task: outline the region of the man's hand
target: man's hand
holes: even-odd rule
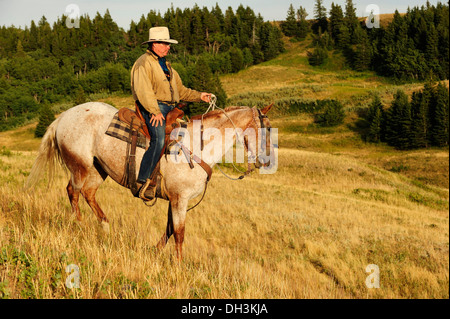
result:
[[[164,121],[165,119],[162,113],[160,113],[156,115],[153,114],[150,120],[150,124],[153,126],[157,127],[158,126],[158,122],[162,127],[163,123],[163,119]]]
[[[211,95],[213,94],[209,93],[203,92],[201,94],[201,100],[207,103],[209,103],[211,100]]]

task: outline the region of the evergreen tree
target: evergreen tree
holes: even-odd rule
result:
[[[286,36],[293,37],[294,39],[301,40],[305,38],[308,33],[309,29],[309,23],[305,20],[308,15],[305,8],[301,7],[296,11],[293,6],[294,5],[290,4],[287,14],[286,20],[282,22],[280,26],[282,31]]]
[[[181,35],[177,18],[177,15],[172,2],[171,6],[166,12],[164,16],[164,20],[166,24],[170,31],[170,34],[173,39],[181,39]]]
[[[388,144],[393,146],[399,149],[407,149],[411,148],[412,144],[412,132],[411,127],[412,123],[411,106],[408,100],[407,96],[402,90],[398,90],[394,96],[394,100],[391,105],[388,111],[387,117],[386,130],[385,136]]]
[[[329,31],[331,36],[337,47],[340,47],[340,30],[344,23],[344,17],[342,9],[340,5],[336,5],[332,1],[331,8],[329,14]]]
[[[131,21],[128,33],[128,43],[131,47],[135,47],[138,45],[137,30],[137,26],[135,22],[133,21]]]
[[[319,66],[323,64],[326,60],[328,57],[328,53],[326,49],[320,46],[318,46],[314,48],[313,52],[307,51],[308,61],[311,66]]]
[[[79,85],[75,93],[74,105],[78,105],[81,104],[86,103],[87,99],[86,98],[85,93],[81,85]]]
[[[195,5],[192,11],[191,28],[190,47],[194,54],[198,54],[202,52],[205,47],[205,33],[204,26],[202,20],[202,15],[201,11],[197,5]]]
[[[336,40],[337,44],[337,47],[345,52],[349,47],[351,43],[351,37],[349,29],[345,24],[341,24],[338,28],[337,36]]]
[[[297,11],[297,27],[296,38],[300,39],[304,39],[307,35],[310,29],[309,24],[306,18],[309,14],[305,11],[307,10],[301,6],[300,7]]]
[[[217,77],[213,75],[209,66],[208,62],[204,56],[200,56],[200,57],[194,67],[192,73],[190,85],[193,88],[199,91],[212,92],[217,98],[217,102],[220,107],[220,105],[224,106],[227,98],[225,92],[222,87],[220,81]],[[207,104],[203,103],[191,103],[185,112],[189,117],[194,115],[201,114],[207,110]]]
[[[229,51],[231,60],[231,72],[234,73],[238,72],[239,71],[244,68],[244,56],[243,51],[236,47],[232,47]]]
[[[408,9],[406,15],[401,16],[396,9],[392,22],[384,29],[370,33],[376,37],[372,39],[377,43],[373,65],[377,72],[385,76],[392,76],[398,79],[404,80],[415,79],[423,80],[433,76],[439,79],[448,78],[448,64],[449,60],[448,56],[449,48],[448,5],[443,5],[440,2],[436,7],[431,5],[418,8]]]
[[[426,38],[425,52],[424,56],[430,69],[431,69],[433,73],[437,75],[438,78],[443,78],[444,76],[443,71],[441,67],[440,62],[438,58],[439,54],[438,39],[438,34],[434,25],[431,24],[427,33]]]
[[[449,141],[449,92],[447,87],[443,84],[439,83],[434,92],[434,95],[432,103],[431,116],[431,127],[430,131],[431,139],[432,144],[440,147],[448,145]]]
[[[390,145],[400,149],[424,148],[432,145],[440,147],[448,145],[449,133],[449,99],[448,88],[441,83],[435,87],[431,82],[427,82],[421,91],[413,92],[410,104],[408,98],[404,92],[400,90],[396,93],[390,108],[382,115],[380,135],[381,140],[385,141]],[[370,125],[368,136],[369,141],[376,141],[373,137],[377,131],[377,120],[375,120],[376,109],[373,102],[368,113],[367,120]],[[375,129],[374,133],[371,129]]]
[[[286,20],[282,22],[281,27],[284,34],[289,37],[293,37],[297,35],[297,26],[296,13],[293,5],[291,3],[290,5],[287,14]]]
[[[314,8],[314,17],[315,21],[312,26],[312,29],[314,33],[319,34],[327,30],[328,24],[327,15],[327,11],[324,5],[323,4],[323,0],[316,0]]]
[[[243,49],[252,43],[254,39],[252,33],[256,17],[252,9],[248,7],[243,8],[245,7],[241,4],[236,11],[236,14],[239,19],[238,20],[240,24],[239,27],[239,44],[240,42],[239,49]]]
[[[410,103],[406,94],[405,94],[400,97],[401,101],[399,103],[403,103],[403,108],[401,109],[399,126],[398,139],[398,149],[408,149],[412,148],[413,131],[412,130],[412,116],[411,107]]]
[[[107,9],[104,14],[97,12],[92,19],[88,15],[80,16],[80,28],[68,28],[65,24],[67,16],[63,15],[50,25],[44,16],[36,24],[33,20],[30,27],[23,30],[15,27],[0,27],[0,86],[8,85],[8,90],[0,88],[1,115],[11,123],[20,118],[30,118],[38,113],[39,105],[48,104],[66,100],[70,98],[81,103],[85,101],[87,94],[102,92],[129,91],[129,70],[139,56],[143,53],[140,44],[148,39],[148,31],[150,27],[168,25],[172,37],[179,40],[180,44],[172,48],[171,61],[176,62],[186,70],[186,77],[190,80],[190,74],[195,68],[198,55],[209,55],[207,59],[208,63],[214,71],[214,78],[220,73],[236,72],[245,67],[274,58],[283,50],[282,36],[279,28],[270,22],[265,22],[260,14],[256,15],[249,7],[239,6],[235,14],[230,6],[224,16],[218,4],[212,9],[195,7],[183,9],[170,7],[163,16],[154,10],[142,15],[136,22],[132,21],[128,30],[123,30],[118,27]],[[297,37],[302,38],[308,31],[307,13],[301,6],[297,18]],[[225,95],[220,86],[217,91],[219,95]],[[219,82],[216,77],[214,82]]]
[[[22,43],[20,39],[17,41],[16,52],[16,57],[22,58],[26,56],[26,53],[24,52]]]
[[[213,12],[210,13],[206,7],[203,10],[203,18],[205,33],[205,38],[208,52],[215,53],[215,44],[218,38],[219,33],[223,36],[223,34],[221,34],[220,24],[218,19],[213,13]]]
[[[300,6],[298,10],[297,11],[297,21],[306,21],[306,16],[307,18],[308,14],[305,8],[301,6]]]
[[[38,47],[38,39],[39,35],[38,34],[38,29],[33,19],[31,22],[30,31],[30,35],[28,45],[28,49],[31,51],[33,51],[37,49]]]
[[[330,50],[332,49],[332,40],[328,32],[323,32],[316,34],[312,34],[312,43],[313,47],[318,47]]]
[[[380,142],[382,138],[383,118],[383,106],[380,98],[377,94],[373,100],[369,107],[368,113],[366,119],[369,124],[369,128],[367,138],[369,142]]]
[[[49,105],[46,104],[42,106],[39,116],[39,121],[36,128],[35,133],[35,137],[43,137],[48,127],[55,119],[55,118],[54,114]]]
[[[260,44],[262,48],[262,51],[265,61],[272,59],[278,55],[279,53],[283,51],[282,35],[280,30],[277,28],[272,26],[269,22],[265,22],[261,27],[259,36],[260,40]]]
[[[115,92],[120,90],[121,89],[120,80],[120,74],[117,68],[113,66],[113,67],[110,68],[109,73],[109,83],[108,88],[110,92]]]
[[[218,25],[218,29],[217,31],[223,30],[224,26],[224,15],[222,10],[218,4],[217,2],[216,5],[211,11],[211,15],[213,15],[217,20]]]
[[[230,37],[232,43],[237,44],[239,44],[238,37],[239,32],[238,29],[238,19],[234,13],[234,12],[231,6],[229,6],[226,11],[225,13],[224,20],[224,30],[226,35]]]
[[[355,35],[356,31],[356,30],[359,26],[359,23],[358,18],[356,14],[356,8],[355,8],[352,0],[346,0],[345,11],[345,22],[349,30],[350,36],[352,40],[352,44],[357,44]]]
[[[383,116],[382,111],[381,109],[376,109],[374,116],[369,128],[369,138],[372,142],[376,142],[377,143],[381,141],[381,132]]]
[[[413,138],[412,143],[412,147],[419,148],[428,147],[430,136],[429,137],[430,124],[429,119],[430,121],[429,107],[432,100],[433,92],[434,90],[431,83],[427,83],[422,91],[417,92],[413,92],[411,100],[412,124],[412,132]]]
[[[437,11],[436,15],[442,17],[438,21],[436,28],[438,35],[438,55],[439,63],[442,69],[443,73],[441,79],[449,79],[449,61],[450,51],[449,28],[449,8],[448,3],[446,6],[441,3],[437,3]]]
[[[246,68],[252,65],[253,65],[253,56],[250,49],[249,48],[245,48],[243,51],[243,60],[244,68]]]
[[[50,26],[45,16],[44,17],[43,15],[38,24],[38,42],[39,48],[43,49],[44,52],[50,53],[50,48],[52,35],[52,31]]]
[[[363,71],[369,69],[370,63],[371,63],[372,53],[370,44],[369,39],[366,32],[362,28],[358,27],[356,30],[356,37],[359,37],[358,43],[355,47],[353,58],[353,68],[358,71]]]

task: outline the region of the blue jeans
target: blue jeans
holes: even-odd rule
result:
[[[162,151],[164,146],[166,120],[162,120],[163,124],[160,126],[159,122],[157,127],[150,125],[151,114],[146,110],[138,103],[138,106],[147,126],[149,132],[151,137],[150,141],[150,145],[148,149],[144,154],[141,162],[140,169],[137,182],[144,184],[151,174],[159,161],[159,157]],[[174,107],[158,101],[159,108],[165,119],[167,115]]]

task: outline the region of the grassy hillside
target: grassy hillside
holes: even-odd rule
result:
[[[68,176],[61,170],[52,187],[47,188],[44,180],[32,193],[24,193],[22,187],[34,159],[35,152],[3,152],[0,156],[0,248],[0,296],[14,298],[42,297],[47,298],[304,298],[448,298],[448,189],[420,185],[401,175],[372,166],[348,156],[306,150],[280,149],[278,173],[271,175],[255,175],[238,182],[229,181],[216,170],[204,202],[188,215],[186,227],[185,260],[181,266],[175,266],[173,240],[160,256],[153,255],[152,248],[165,228],[167,204],[161,201],[153,208],[147,208],[126,190],[109,180],[99,190],[98,199],[111,222],[112,233],[105,236],[87,205],[82,200],[83,223],[74,221],[65,190]],[[375,263],[381,268],[381,289],[367,289],[365,285],[365,267]],[[81,274],[81,288],[72,290],[65,288],[65,267],[71,264],[79,265]]]
[[[13,131],[0,133],[0,244],[0,298],[449,298],[449,227],[448,150],[436,149],[402,152],[383,145],[364,144],[354,126],[356,115],[350,111],[344,125],[331,129],[317,128],[309,115],[287,116],[275,112],[271,115],[273,127],[279,128],[279,167],[275,175],[255,174],[241,181],[232,182],[215,170],[205,199],[200,206],[189,213],[186,221],[185,260],[179,267],[174,262],[174,243],[172,239],[161,255],[154,255],[153,248],[166,226],[167,203],[160,200],[154,208],[148,208],[126,190],[108,179],[98,192],[97,199],[111,222],[111,235],[104,234],[86,203],[80,200],[83,219],[81,223],[74,221],[65,189],[69,177],[60,169],[53,185],[47,188],[45,179],[30,193],[24,193],[22,187],[35,158],[40,139],[33,138],[33,125]],[[305,43],[289,43],[289,50],[277,59],[222,78],[224,88],[232,99],[242,93],[265,93],[269,101],[274,91],[286,94],[290,89],[310,98],[334,97],[343,100],[348,110],[364,106],[371,91],[378,90],[386,103],[397,87],[369,72],[361,74],[345,69],[337,57],[323,68],[315,69],[306,64]],[[71,264],[79,265],[81,276],[79,289],[67,289],[65,267]],[[365,284],[369,263],[380,267],[380,289],[368,289]],[[132,105],[131,97],[114,96],[100,99],[120,107]],[[420,83],[401,86],[410,91],[419,88]]]
[[[448,189],[449,180],[448,157],[448,150],[432,149],[413,151],[395,151],[390,147],[362,142],[359,126],[357,111],[368,107],[374,94],[378,94],[385,105],[390,104],[396,91],[400,88],[409,95],[413,92],[423,88],[423,83],[395,84],[388,79],[378,76],[372,72],[357,72],[345,67],[343,57],[333,52],[326,64],[320,67],[311,67],[308,63],[306,53],[310,44],[310,39],[302,42],[290,42],[286,40],[287,51],[276,59],[231,75],[227,75],[222,78],[222,84],[232,102],[238,105],[247,105],[251,97],[260,104],[266,105],[275,102],[275,109],[272,115],[274,126],[278,128],[283,137],[280,141],[280,147],[347,155],[380,168],[397,172],[422,183],[440,186]],[[314,125],[312,116],[304,114],[293,116],[284,116],[284,110],[276,111],[277,101],[290,98],[317,99],[339,99],[347,110],[347,118],[344,125],[334,128],[321,128]]]
[[[347,110],[367,106],[374,92],[379,94],[383,102],[387,104],[393,99],[393,95],[397,89],[401,88],[408,94],[423,87],[423,83],[416,83],[400,85],[393,84],[391,80],[381,77],[370,71],[360,72],[353,71],[345,65],[345,59],[340,53],[332,52],[325,64],[319,67],[313,67],[309,65],[306,51],[310,50],[311,38],[301,42],[291,42],[286,39],[287,51],[270,61],[251,67],[236,74],[229,74],[222,77],[222,84],[230,99],[238,103],[248,95],[251,96],[257,93],[261,94],[262,98],[267,104],[282,98],[288,98],[299,97],[307,99],[338,99],[347,106]]]

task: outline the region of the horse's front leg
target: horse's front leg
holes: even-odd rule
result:
[[[166,245],[169,239],[172,235],[173,234],[173,230],[172,211],[171,204],[169,201],[168,215],[168,219],[166,228],[165,232],[162,236],[160,240],[156,246],[158,252],[160,252]]]
[[[168,220],[165,233],[163,235],[157,245],[157,249],[160,250],[165,247],[171,235],[173,234],[175,238],[175,246],[177,258],[180,263],[182,260],[182,246],[184,239],[185,225],[185,221],[187,204],[187,200],[179,200],[175,201],[171,201],[169,205],[168,216]]]
[[[180,209],[178,212],[173,215],[174,234],[175,240],[175,246],[177,257],[178,262],[181,263],[182,259],[182,247],[184,240],[185,229],[185,225],[186,207],[183,208],[185,209]]]

